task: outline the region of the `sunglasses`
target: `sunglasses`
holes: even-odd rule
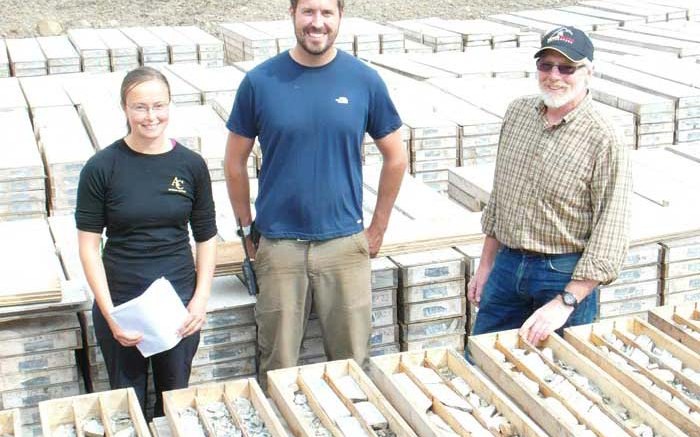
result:
[[[538,71],[548,73],[552,71],[556,67],[560,75],[571,75],[584,66],[583,64],[578,65],[556,64],[548,62],[541,61],[537,61],[536,66]]]

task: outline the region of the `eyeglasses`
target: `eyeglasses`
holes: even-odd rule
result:
[[[585,66],[584,64],[576,65],[560,64],[556,64],[548,62],[540,61],[538,60],[536,63],[537,70],[541,72],[549,73],[556,67],[560,75],[571,75],[581,68]]]
[[[152,111],[153,113],[157,114],[161,114],[169,109],[169,104],[165,103],[157,103],[150,107],[146,105],[139,104],[131,106],[127,106],[132,110],[140,114],[146,114]]]

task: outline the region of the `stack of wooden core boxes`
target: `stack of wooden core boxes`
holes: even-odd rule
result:
[[[40,46],[35,38],[19,38],[15,39],[6,39],[5,41],[7,48],[12,76],[18,77],[46,75],[48,72],[46,58],[42,51]]]
[[[75,350],[82,347],[80,325],[74,312],[42,315],[6,320],[0,320],[0,340],[2,344],[0,351],[0,409],[19,408],[22,425],[22,435],[31,436],[41,436],[41,430],[38,406],[39,401],[62,397],[78,395],[83,391],[76,363]]]
[[[193,360],[189,384],[194,385],[214,381],[250,376],[256,373],[255,357],[257,336],[253,310],[255,298],[249,295],[244,285],[234,276],[214,277],[211,294],[207,307],[207,316],[206,323],[200,334],[199,348]],[[89,386],[92,391],[103,391],[109,389],[109,382],[104,360],[95,338],[91,311],[84,311],[81,315],[88,359],[89,371]],[[152,418],[152,409],[155,402],[154,388],[149,382],[148,391],[147,416]]]
[[[168,45],[169,62],[173,64],[184,63],[197,63],[198,59],[197,44],[192,40],[173,27],[167,26],[151,26],[146,29]]]
[[[277,43],[274,37],[251,26],[245,23],[220,23],[219,30],[223,36],[225,51],[225,61],[229,64],[240,61],[253,61],[264,60],[272,57],[277,54]]]
[[[91,436],[104,435],[117,437],[121,436],[150,437],[150,433],[133,388],[125,388],[117,390],[104,392],[97,394],[88,394],[44,401],[39,404],[41,419],[41,428],[44,437],[85,436]]]
[[[466,282],[468,285],[470,279],[474,276],[479,265],[484,243],[473,243],[464,245],[456,246],[455,249],[456,250],[464,255],[465,267],[465,276]],[[468,336],[471,335],[472,329],[474,325],[478,311],[478,306],[472,304],[471,302],[467,301],[467,309],[466,332]]]
[[[446,193],[448,188],[448,169],[458,166],[459,138],[458,125],[454,122],[436,114],[425,113],[406,113],[402,115],[403,122],[411,129],[410,152],[410,170],[415,178],[441,193]]]
[[[497,147],[500,135],[501,123],[501,119],[464,101],[457,111],[449,115],[445,112],[445,116],[458,124],[459,128],[459,164],[462,166],[473,166],[491,163],[495,161]]]
[[[363,139],[362,151],[364,165],[380,165],[383,161],[381,153],[377,147],[375,141],[370,135],[366,133]],[[399,130],[404,147],[408,154],[410,154],[410,137],[411,133],[410,128],[403,124]]]
[[[397,304],[398,284],[398,267],[387,257],[371,259],[372,314],[372,334],[370,340],[370,355],[374,356],[398,352],[400,348]]]
[[[0,38],[0,78],[5,78],[10,76],[10,65],[7,50],[7,46],[4,40]]]
[[[167,43],[155,35],[145,27],[126,27],[120,29],[124,34],[138,46],[140,61],[141,65],[153,67],[170,63],[170,55]]]
[[[108,72],[111,70],[110,65],[110,58],[108,46],[104,43],[96,29],[86,28],[80,28],[78,29],[69,29],[67,32],[68,37],[80,54],[82,71],[87,72]]]
[[[405,351],[435,347],[450,347],[460,351],[464,350],[466,305],[465,290],[465,268],[464,255],[452,249],[439,249],[436,250],[391,256],[392,261],[399,266],[399,287],[398,291],[399,321],[401,328],[401,350]]]
[[[674,105],[675,113],[675,127],[673,122],[667,122],[645,127],[646,131],[641,133],[666,132],[670,128],[675,131],[675,143],[685,143],[700,140],[700,129],[696,127],[696,119],[700,114],[700,89],[632,69],[608,63],[598,63],[596,67],[596,74],[606,79],[671,99]]]
[[[634,246],[629,249],[618,277],[613,283],[599,287],[599,306],[598,310],[599,320],[628,315],[635,315],[644,316],[645,312],[659,305],[659,292],[661,279],[660,274],[661,247],[656,243],[651,243],[638,246]]]
[[[662,268],[663,272],[662,303],[666,305],[681,305],[687,303],[700,301],[700,237],[696,236],[683,239],[667,241],[661,243],[664,249]]]
[[[3,142],[4,151],[2,154],[3,158],[0,164],[0,221],[46,217],[45,172],[38,146],[32,128],[27,109],[22,108],[4,111],[0,111],[0,131],[5,132],[7,137]]]
[[[228,436],[259,436],[286,437],[287,433],[268,400],[255,380],[250,378],[218,383],[212,383],[164,393],[164,407],[166,416],[172,435],[181,437]]]
[[[354,52],[356,56],[361,57],[368,55],[383,53],[403,53],[404,49],[404,34],[396,28],[378,24],[362,18],[353,17],[344,19],[341,28],[341,32],[354,35]]]
[[[85,163],[94,153],[94,149],[80,117],[73,106],[55,106],[49,107],[37,108],[33,110],[34,128],[45,163],[49,181],[49,210],[51,215],[72,214],[76,204],[79,175]]]
[[[54,36],[38,37],[37,41],[47,60],[47,68],[48,74],[71,73],[76,73],[81,71],[80,57],[66,35]]]
[[[325,363],[276,370],[268,372],[268,391],[288,425],[293,435],[306,437],[319,436],[415,437],[416,435],[354,360],[342,360]]]
[[[481,211],[487,206],[492,188],[495,168],[495,163],[472,166],[464,166],[449,170],[448,176],[448,193],[449,197],[469,210],[475,212]]]
[[[655,147],[674,144],[674,136],[675,105],[672,99],[653,94],[600,78],[596,78],[591,84],[592,95],[595,99],[605,104],[636,114],[636,131],[637,135],[636,148]]]
[[[398,28],[405,34],[405,38],[412,40],[431,47],[434,52],[451,51],[462,51],[462,36],[458,33],[439,28],[418,20],[404,20],[400,21],[393,21],[386,23],[390,26]]]
[[[109,55],[111,71],[129,71],[140,66],[138,49],[137,45],[132,41],[118,29],[112,28],[106,28],[104,29],[96,29],[97,33],[99,37],[107,47]]]
[[[197,49],[197,55],[198,63],[208,68],[220,67],[224,67],[224,43],[217,38],[196,26],[180,26],[175,29],[196,43]]]

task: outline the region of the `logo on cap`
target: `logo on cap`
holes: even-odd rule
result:
[[[561,27],[561,28],[554,30],[550,36],[547,39],[546,43],[549,44],[555,41],[561,41],[570,44],[574,44],[575,41],[573,37],[573,33],[569,29],[565,27]]]

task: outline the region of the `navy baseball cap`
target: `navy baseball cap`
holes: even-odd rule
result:
[[[588,36],[582,31],[572,26],[563,26],[555,29],[544,35],[541,42],[541,47],[536,53],[534,57],[539,58],[546,49],[555,50],[573,62],[581,62],[586,58],[593,62],[594,47]]]

